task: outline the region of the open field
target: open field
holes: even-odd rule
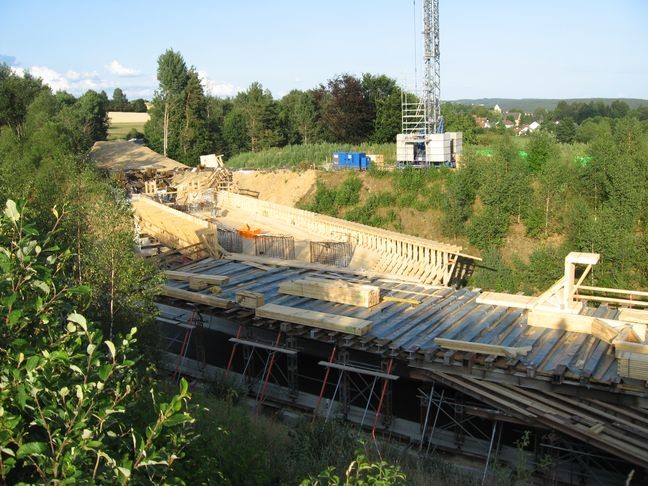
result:
[[[108,140],[123,139],[130,130],[134,128],[140,132],[143,132],[145,123],[150,119],[150,115],[147,113],[123,112],[108,112],[109,120]]]

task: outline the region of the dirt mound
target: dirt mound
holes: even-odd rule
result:
[[[233,173],[234,181],[240,188],[245,190],[259,193],[259,198],[268,201],[289,206],[294,206],[315,184],[317,176],[317,171],[313,170],[309,170],[301,172],[295,172],[287,170],[263,171],[249,171],[236,171]]]

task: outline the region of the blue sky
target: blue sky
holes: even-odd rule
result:
[[[310,89],[339,74],[387,74],[408,89],[414,85],[415,60],[419,77],[422,73],[421,0],[382,0],[310,1],[274,0],[150,1],[0,0],[0,60],[43,78],[51,87],[79,94],[90,88],[111,92],[120,86],[130,98],[151,97],[156,86],[156,58],[169,47],[180,51],[188,65],[194,65],[201,74],[207,91],[218,96],[232,95],[259,80],[277,99],[293,89]],[[513,1],[440,0],[442,96],[444,100],[485,97],[532,98],[626,97],[648,98],[648,0],[555,0]]]

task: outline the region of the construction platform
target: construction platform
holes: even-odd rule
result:
[[[321,400],[336,402],[345,413],[360,406],[373,433],[391,433],[401,410],[420,399],[420,391],[429,389],[426,412],[417,418],[422,436],[428,441],[435,408],[443,410],[444,397],[453,396],[454,424],[462,422],[454,413],[466,410],[463,400],[475,401],[469,415],[501,425],[500,436],[513,423],[585,443],[596,451],[640,469],[648,468],[648,393],[645,379],[629,378],[619,346],[645,345],[618,340],[633,327],[639,335],[644,324],[623,322],[623,327],[614,327],[619,317],[629,311],[602,304],[595,309],[575,304],[574,294],[566,295],[564,282],[536,301],[463,288],[457,289],[401,280],[395,276],[359,274],[343,269],[232,254],[223,259],[209,258],[184,266],[168,274],[158,318],[164,334],[186,344],[168,348],[177,358],[175,372],[195,375],[212,366],[237,370],[256,388],[250,390],[258,400],[296,401],[308,386],[296,383],[300,368],[306,369],[301,381],[320,380],[321,388],[311,386],[310,393]],[[364,376],[366,381],[360,398],[338,391],[348,376]],[[570,323],[542,326],[533,320],[552,311]],[[200,333],[187,338],[187,325],[195,327],[195,314],[200,313]],[[349,287],[359,289],[354,301],[346,301]],[[487,461],[492,453],[486,439],[481,448]],[[366,305],[371,289],[378,289],[379,298]],[[598,332],[592,332],[592,322],[611,327]],[[634,321],[644,319],[645,312],[635,310]],[[488,427],[482,422],[480,434],[488,439]],[[254,359],[258,360],[255,378],[250,375]],[[569,309],[559,309],[563,299],[569,299]],[[581,321],[591,324],[586,330]]]

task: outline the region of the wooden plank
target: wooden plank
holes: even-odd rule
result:
[[[383,303],[384,302],[393,302],[404,303],[409,304],[415,306],[420,304],[421,302],[417,300],[411,299],[402,298],[391,296],[386,296],[382,298]]]
[[[193,281],[197,284],[201,282],[207,285],[216,285],[221,286],[229,282],[229,276],[209,275],[205,274],[170,270],[165,270],[164,274],[167,278],[172,280],[189,282]]]
[[[264,294],[256,292],[250,291],[242,290],[235,293],[236,302],[242,307],[251,309],[255,309],[264,305]]]
[[[593,319],[591,326],[591,334],[601,340],[610,344],[612,343],[619,333],[620,329],[618,328],[614,328],[599,319]]]
[[[531,309],[537,302],[537,298],[531,296],[507,294],[508,293],[488,292],[482,292],[480,296],[476,300],[477,303],[483,304],[496,305],[516,308]]]
[[[380,300],[380,288],[376,286],[352,283],[342,280],[333,280],[325,279],[310,278],[283,282],[279,286],[279,292],[285,294],[305,297],[368,308],[378,304]]]
[[[229,300],[209,295],[202,294],[165,285],[163,287],[163,295],[170,297],[192,302],[203,304],[214,307],[227,309],[233,307],[233,302]]]
[[[264,318],[272,319],[324,329],[356,335],[360,336],[366,334],[372,325],[372,321],[350,317],[298,308],[274,304],[266,304],[256,309],[256,316]]]
[[[595,318],[590,316],[556,313],[537,310],[534,310],[527,313],[527,324],[534,327],[539,327],[553,329],[558,329],[572,332],[576,332],[588,334],[592,334],[592,323]]]
[[[434,342],[441,347],[448,349],[471,352],[490,355],[504,356],[509,357],[526,356],[532,348],[531,346],[517,347],[512,347],[472,342],[441,338],[435,338]]]
[[[531,326],[589,334],[605,341],[615,343],[619,341],[641,342],[645,339],[646,333],[646,325],[642,324],[633,324],[616,320],[576,314],[563,314],[555,312],[541,311],[536,309],[527,313],[527,323]],[[613,332],[617,332],[619,338],[613,337],[609,340]],[[611,329],[604,330],[604,326]],[[596,325],[593,323],[599,321]]]
[[[648,344],[642,344],[616,340],[614,343],[615,349],[617,356],[622,352],[626,351],[627,352],[635,353],[644,355],[648,355]]]
[[[644,310],[632,309],[624,308],[619,310],[618,319],[622,321],[644,324],[648,324],[648,311]]]

